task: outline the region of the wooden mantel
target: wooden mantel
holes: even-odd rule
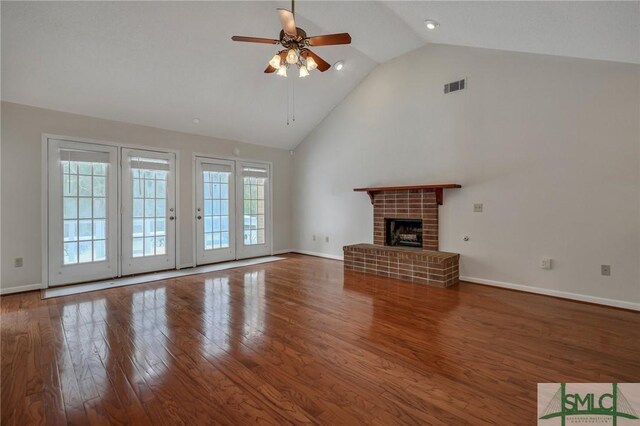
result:
[[[448,189],[461,188],[461,185],[457,184],[432,184],[430,185],[418,185],[400,186],[378,187],[356,188],[353,191],[360,192],[367,192],[373,205],[374,201],[374,194],[378,192],[401,190],[435,190],[437,205],[443,205],[443,189]]]

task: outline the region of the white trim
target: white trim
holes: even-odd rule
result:
[[[218,159],[230,161],[243,162],[248,162],[269,164],[271,168],[273,166],[273,162],[270,161],[258,160],[250,158],[245,158],[241,157],[220,155],[210,153],[194,152],[191,154],[195,157],[201,157],[209,159]]]
[[[88,138],[52,134],[46,133],[42,133],[43,138],[46,142],[47,139],[58,139],[73,142],[89,143],[101,145],[114,146],[121,148],[137,149],[161,153],[174,153],[177,157],[179,154],[179,150],[168,148],[162,148],[155,146],[131,144],[112,141]]]
[[[460,276],[460,280],[472,283],[516,290],[531,293],[584,302],[638,311],[640,311],[640,303],[636,303],[612,299],[598,297],[567,292],[559,290],[547,289],[518,284],[509,283],[472,277]]]
[[[41,286],[46,289],[49,279],[48,273],[49,267],[48,251],[49,243],[48,236],[49,232],[48,223],[48,193],[49,171],[48,144],[49,136],[42,134],[41,155],[41,280]],[[1,289],[0,294],[2,294]]]
[[[342,261],[344,260],[344,256],[336,255],[329,254],[304,250],[294,250],[291,252],[307,255],[325,258],[329,259]]]
[[[196,200],[197,194],[196,185],[197,173],[196,169],[197,163],[197,156],[192,154],[192,162],[191,166],[192,172],[191,184],[192,192],[191,196],[192,200],[192,204],[190,214],[189,216],[191,221],[192,239],[192,260],[190,266],[180,266],[179,269],[188,267],[192,267],[197,264],[197,237]]]
[[[0,294],[3,295],[15,293],[24,292],[43,289],[44,287],[39,283],[35,284],[33,284],[17,286],[2,288],[0,288]]]
[[[176,268],[179,270],[193,268],[195,264],[196,263],[184,263],[186,264],[181,264]]]
[[[174,251],[175,257],[174,264],[174,268],[178,270],[178,265],[181,260],[181,232],[180,230],[181,226],[182,214],[180,206],[181,205],[180,190],[180,159],[179,152],[174,152],[174,166],[175,174],[174,178],[175,190],[174,196],[175,220],[175,229],[174,233],[175,243]]]

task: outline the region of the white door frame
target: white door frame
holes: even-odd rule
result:
[[[272,234],[269,240],[269,254],[273,256],[273,169],[273,163],[269,161],[256,160],[248,158],[243,158],[235,156],[229,156],[217,155],[209,153],[199,152],[194,152],[192,155],[192,182],[195,183],[197,177],[195,163],[197,157],[222,160],[232,161],[236,162],[236,167],[238,162],[256,163],[264,165],[268,165],[270,172],[268,183],[271,196],[268,209],[268,224]],[[193,246],[192,261],[192,265],[186,265],[182,267],[197,266],[196,242],[197,240],[197,229],[195,221],[194,219],[192,222],[192,238],[194,242]],[[192,184],[192,217],[195,215],[197,206],[196,205],[196,189],[194,184]],[[239,202],[236,196],[236,204]]]
[[[49,246],[48,207],[48,177],[49,173],[48,160],[48,150],[49,140],[63,140],[71,142],[87,143],[97,145],[103,145],[120,148],[125,148],[138,149],[159,152],[172,153],[176,156],[175,167],[176,174],[175,178],[176,182],[176,251],[176,268],[180,269],[178,261],[180,257],[180,222],[181,218],[180,205],[180,158],[179,151],[174,149],[161,149],[144,145],[128,144],[118,142],[64,135],[45,133],[41,133],[41,148],[41,248],[41,273],[42,275],[41,288],[48,288],[49,279],[48,244]],[[118,172],[118,189],[121,185],[120,178],[120,172]],[[118,262],[118,276],[121,276],[120,262]],[[120,195],[118,191],[118,206],[121,205]],[[119,229],[121,224],[118,222]]]

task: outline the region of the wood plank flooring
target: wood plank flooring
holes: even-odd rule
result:
[[[640,317],[638,313],[464,283],[446,290],[342,270],[342,262],[291,254],[284,261],[42,301],[38,292],[1,297],[1,425],[72,424],[198,425],[203,424],[431,424],[436,425],[491,424],[519,425],[535,424],[537,382],[640,382]]]

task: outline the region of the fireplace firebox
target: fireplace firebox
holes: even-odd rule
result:
[[[422,219],[401,219],[385,218],[385,245],[390,246],[400,246],[422,248]]]

